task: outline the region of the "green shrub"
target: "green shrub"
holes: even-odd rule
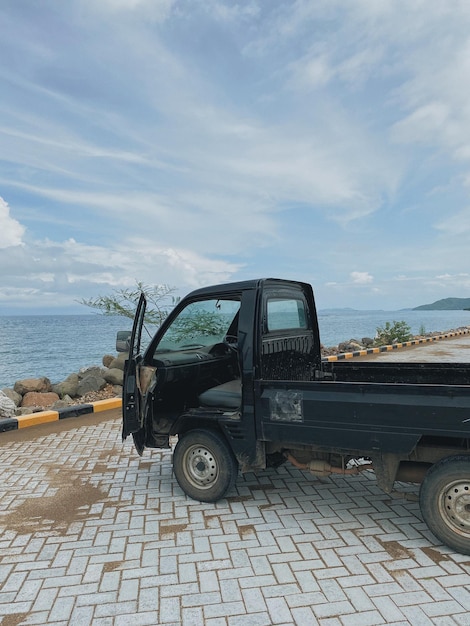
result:
[[[411,327],[404,321],[395,321],[391,322],[386,322],[384,327],[376,327],[376,336],[374,341],[375,345],[381,346],[382,345],[390,345],[394,343],[400,343],[408,341],[412,339]]]

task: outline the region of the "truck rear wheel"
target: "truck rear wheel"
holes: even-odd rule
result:
[[[232,452],[223,437],[215,431],[198,429],[187,432],[178,440],[173,456],[173,465],[174,473],[178,483],[184,492],[193,499],[204,502],[214,502],[222,498],[231,488],[235,482],[238,472],[238,464]]]
[[[433,465],[427,473],[420,489],[420,508],[425,522],[436,537],[445,544],[458,552],[470,555],[470,456],[460,455],[446,458]]]

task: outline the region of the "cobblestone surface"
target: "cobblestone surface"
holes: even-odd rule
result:
[[[288,466],[240,477],[231,496],[215,504],[202,504],[185,497],[172,475],[171,452],[147,451],[142,459],[137,456],[130,441],[121,442],[119,418],[92,424],[87,424],[36,436],[27,442],[10,438],[0,442],[0,624],[107,625],[261,626],[284,625],[361,626],[391,624],[470,626],[470,559],[438,544],[420,518],[415,487],[403,486],[412,500],[391,497],[378,489],[370,472],[357,477],[316,478]]]

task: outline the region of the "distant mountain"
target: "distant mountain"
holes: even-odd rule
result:
[[[470,298],[445,298],[437,301],[431,304],[427,304],[416,307],[412,310],[470,310]]]

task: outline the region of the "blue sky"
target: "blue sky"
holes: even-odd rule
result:
[[[291,278],[313,283],[319,308],[402,309],[448,297],[470,297],[470,251],[470,3],[466,0],[247,0],[239,3],[226,0],[41,0],[1,0],[0,19],[0,313],[91,312],[76,301],[135,285],[135,280],[175,286],[181,295],[198,286],[264,276]]]

